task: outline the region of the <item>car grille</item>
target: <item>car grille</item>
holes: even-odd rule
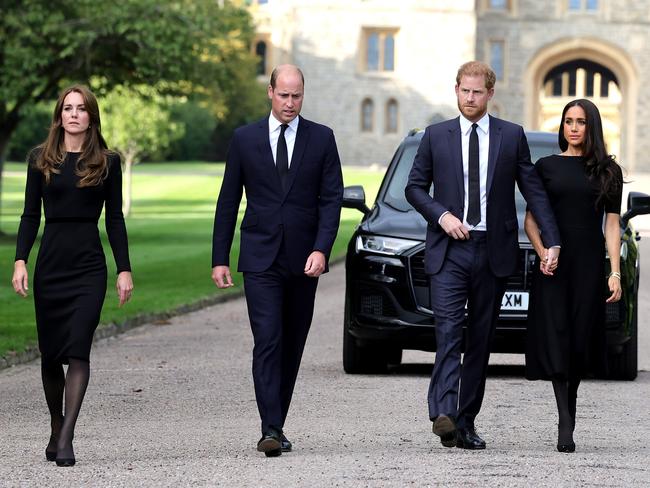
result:
[[[620,300],[619,302],[611,303],[607,303],[606,308],[606,323],[620,323],[624,321],[626,316],[625,305],[625,300]]]
[[[530,291],[532,280],[532,271],[534,266],[535,254],[533,249],[520,249],[518,255],[517,267],[515,273],[508,277],[507,282],[506,289],[516,291]],[[409,258],[409,268],[412,284],[414,288],[425,287],[429,288],[429,278],[425,272],[424,261],[425,250],[423,249]],[[427,303],[418,303],[419,306],[429,308],[428,300]],[[416,296],[420,295],[416,292]]]
[[[398,316],[397,311],[390,297],[383,290],[369,286],[361,285],[359,289],[358,312],[364,314],[377,315],[379,316],[394,317]]]

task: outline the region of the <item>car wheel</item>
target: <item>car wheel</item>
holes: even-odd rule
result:
[[[386,371],[388,364],[388,357],[383,354],[384,350],[382,347],[360,346],[350,332],[350,305],[346,294],[344,313],[343,336],[343,361],[344,371],[349,374],[372,373],[381,373]],[[399,350],[399,361],[401,361],[401,350]],[[398,359],[393,356],[393,360]]]
[[[630,337],[627,342],[622,345],[622,350],[618,353],[609,355],[608,361],[609,375],[611,379],[622,380],[633,380],[637,377],[638,371],[638,314],[637,299],[635,299],[633,306],[633,315],[631,323],[631,332]]]

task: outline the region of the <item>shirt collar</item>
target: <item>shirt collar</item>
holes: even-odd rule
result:
[[[272,133],[277,130],[283,123],[276,119],[271,111],[269,118],[269,133]],[[292,121],[287,124],[293,131],[297,133],[299,122],[299,116],[296,116]]]
[[[460,125],[462,134],[467,135],[471,130],[473,122],[470,121],[461,114],[460,117]],[[489,116],[487,111],[480,120],[476,122],[478,126],[483,132],[484,134],[488,134],[489,130]]]

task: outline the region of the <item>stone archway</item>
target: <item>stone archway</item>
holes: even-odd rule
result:
[[[615,143],[612,148],[618,151],[618,159],[623,162],[627,169],[633,170],[635,165],[634,143],[636,135],[636,108],[638,93],[638,78],[637,71],[629,57],[623,50],[599,39],[589,38],[562,39],[543,47],[531,58],[524,75],[524,86],[532,88],[526,90],[525,113],[525,126],[532,129],[549,129],[551,124],[549,120],[549,105],[543,105],[548,89],[544,82],[548,75],[554,68],[576,60],[590,61],[605,68],[613,73],[621,99],[615,104],[604,99],[588,97],[583,93],[584,98],[592,98],[596,104],[603,107],[604,124],[607,128],[609,136]],[[564,98],[558,96],[555,102],[562,107],[571,99],[580,97],[575,95]]]

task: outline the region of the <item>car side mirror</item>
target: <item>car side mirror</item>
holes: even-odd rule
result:
[[[628,194],[627,205],[628,209],[622,217],[623,224],[627,225],[628,221],[634,217],[640,215],[650,214],[650,195],[639,192],[631,192]]]
[[[342,207],[348,208],[357,209],[365,215],[367,215],[370,211],[365,202],[365,194],[363,186],[357,185],[345,187],[343,193],[343,198]]]

